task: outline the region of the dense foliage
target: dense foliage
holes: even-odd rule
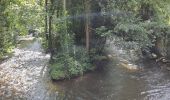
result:
[[[105,24],[101,26],[105,26],[106,30],[108,30],[108,32],[105,32],[108,38],[109,37],[112,37],[112,33],[118,36],[123,38],[126,41],[130,41],[139,43],[140,47],[139,49],[142,49],[148,47],[148,48],[152,48],[151,51],[152,52],[159,56],[167,56],[167,50],[168,40],[170,35],[169,18],[170,13],[168,9],[169,9],[170,5],[168,3],[170,2],[167,0],[163,1],[155,0],[110,0],[103,0],[101,3],[101,7],[102,11],[101,11],[103,18],[104,16]],[[108,34],[109,31],[110,35],[110,36]]]
[[[84,46],[89,53],[93,52],[96,57],[96,54],[101,55],[104,49],[107,38],[111,38],[116,35],[121,38],[125,41],[134,43],[134,42],[138,43],[140,48],[137,50],[144,50],[145,48],[149,48],[150,53],[154,53],[159,57],[163,56],[167,56],[168,39],[170,35],[169,21],[170,17],[170,12],[168,11],[169,7],[169,1],[149,0],[85,0],[87,1],[82,0],[78,1],[72,0],[73,1],[63,0],[59,0],[58,2],[55,0],[51,0],[54,9],[52,16],[54,17],[52,22],[53,22],[54,27],[52,28],[53,32],[52,36],[54,36],[52,40],[53,40],[52,48],[62,49],[60,50],[53,50],[54,56],[56,51],[60,56],[61,51],[67,51],[62,53],[62,55],[68,54],[69,50],[73,50],[74,45]],[[74,54],[73,56],[65,57],[63,55],[63,59],[71,58],[70,62],[68,60],[67,63],[74,62]],[[67,38],[71,36],[73,38]],[[90,52],[88,50],[90,46]],[[75,60],[79,62],[79,59]],[[68,68],[74,68],[70,67]],[[74,64],[69,64],[72,65]],[[54,76],[56,75],[51,75]]]
[[[41,4],[38,2],[33,1],[17,0],[1,0],[0,3],[0,42],[0,57],[1,57],[5,54],[11,51],[12,49],[12,47],[14,47],[16,42],[17,36],[22,35],[26,35],[30,32],[28,31],[31,30],[37,29],[38,31],[42,31],[43,27],[43,13],[42,11],[43,7],[39,5]]]
[[[121,37],[123,41],[135,43],[139,45],[139,50],[146,51],[149,47],[149,52],[153,53],[159,57],[167,57],[169,50],[168,48],[170,35],[170,29],[169,25],[170,17],[170,10],[169,0],[159,1],[161,0],[29,0],[14,0],[16,1],[8,0],[0,0],[0,16],[0,56],[9,51],[14,44],[15,40],[18,35],[25,35],[36,30],[44,34],[42,34],[44,41],[44,45],[51,54],[51,69],[50,74],[52,77],[52,79],[60,79],[69,78],[73,76],[81,75],[88,70],[94,69],[91,64],[94,62],[97,55],[101,56],[104,52],[106,41],[114,36]]]

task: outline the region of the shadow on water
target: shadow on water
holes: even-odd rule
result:
[[[4,67],[0,66],[1,70],[0,75],[6,79],[4,76],[6,72],[9,76],[13,75],[18,81],[23,81],[23,86],[19,82],[19,86],[12,81],[12,84],[7,80],[6,82],[10,84],[4,84],[5,85],[17,87],[18,90],[25,92],[27,100],[170,100],[170,72],[159,67],[158,67],[156,63],[145,61],[142,62],[142,66],[144,66],[143,70],[130,71],[124,68],[118,64],[120,62],[115,58],[111,61],[102,61],[98,63],[99,69],[91,73],[88,73],[83,76],[69,80],[62,81],[56,82],[52,82],[49,76],[48,66],[46,61],[50,58],[45,56],[47,55],[41,53],[41,49],[42,51],[39,41],[35,40],[31,41],[22,42],[20,46],[21,50],[19,50],[19,55],[12,58],[2,65],[6,66]],[[18,62],[22,65],[21,69],[16,68],[17,67],[21,67],[15,63]],[[16,76],[21,76],[21,80],[18,80]],[[1,84],[0,84],[0,88],[3,88],[3,84]],[[26,93],[22,87],[26,87]],[[16,65],[15,68],[12,66],[16,64]],[[21,57],[18,60],[18,56]],[[13,81],[13,78],[9,79]],[[2,79],[0,79],[0,83],[1,83]],[[5,73],[2,73],[3,70]],[[18,92],[20,91],[15,91]]]
[[[41,70],[41,77],[37,83],[31,86],[35,89],[29,92],[31,92],[31,96],[28,96],[30,100],[116,100],[165,100],[170,99],[170,74],[168,71],[164,70],[157,66],[157,64],[152,62],[153,61],[143,61],[141,66],[145,66],[143,70],[133,71],[128,70],[124,68],[118,64],[120,62],[116,58],[111,61],[104,61],[97,63],[98,69],[92,73],[88,73],[83,76],[69,80],[54,82],[51,81],[48,73],[48,69],[49,68],[45,67]],[[36,46],[32,46],[37,48],[34,48],[28,46],[27,44],[26,48],[28,48],[33,51],[40,47]],[[29,43],[33,45],[37,45],[36,41]]]
[[[105,61],[100,63],[101,68],[92,73],[89,73],[83,76],[78,78],[65,81],[59,82],[54,83],[54,85],[58,85],[62,91],[61,96],[59,91],[58,96],[56,96],[57,100],[166,100],[170,99],[170,74],[168,71],[160,69],[159,67],[155,66],[156,64],[149,62],[150,63],[145,62],[143,65],[147,67],[142,70],[136,71],[130,71],[123,68],[116,63],[116,59],[110,62],[105,62]]]

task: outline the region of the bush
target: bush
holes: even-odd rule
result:
[[[89,70],[90,70],[94,69],[91,67],[89,58],[87,54],[87,53],[83,52],[85,51],[79,48],[75,49],[78,50],[75,54],[69,53],[62,53],[60,52],[56,57],[55,55],[53,63],[51,63],[51,69],[50,74],[52,79],[56,80],[67,79],[71,79],[69,78],[73,77],[80,75],[83,75],[83,73]]]

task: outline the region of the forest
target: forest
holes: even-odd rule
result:
[[[0,80],[0,100],[12,99],[16,100],[20,99],[37,100],[107,100],[111,100],[118,98],[117,100],[167,100],[169,97],[170,90],[168,82],[170,82],[170,78],[168,78],[170,67],[170,0],[0,0],[0,77],[3,77]],[[136,93],[137,88],[144,85],[147,88]],[[96,84],[95,88],[89,89],[90,84]],[[161,88],[157,91],[158,84],[166,88]],[[129,88],[133,94],[127,93]],[[40,82],[35,85],[34,81],[38,81]],[[102,86],[105,89],[97,89]],[[44,89],[44,87],[50,87],[50,89]],[[130,82],[135,85],[131,87]],[[114,88],[118,93],[113,92]],[[122,87],[121,89],[117,89],[116,87]],[[47,81],[51,82],[50,86]],[[48,93],[51,95],[44,94],[42,93]],[[24,86],[27,88],[19,88]],[[148,86],[153,85],[153,88]],[[123,87],[124,92],[121,91]],[[156,93],[160,95],[155,96]],[[64,89],[58,89],[64,87]],[[18,85],[13,84],[18,83]]]

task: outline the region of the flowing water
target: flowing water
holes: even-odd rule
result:
[[[116,58],[111,61],[106,61],[98,62],[99,67],[96,71],[88,73],[83,76],[69,80],[62,81],[56,82],[52,82],[49,77],[47,67],[49,56],[48,54],[43,53],[39,39],[34,41],[27,42],[22,42],[20,46],[16,49],[13,57],[3,62],[0,66],[0,100],[16,100],[20,99],[35,100],[170,100],[170,72],[157,66],[157,64],[152,62],[146,61],[140,66],[144,66],[143,69],[131,71],[119,65],[120,61]]]
[[[86,74],[85,76],[75,79],[73,79],[69,81],[59,82],[55,84],[60,84],[64,92],[64,96],[62,100],[169,100],[170,98],[170,72],[167,71],[159,68],[154,65],[156,64],[150,64],[145,66],[149,67],[151,68],[144,68],[143,70],[135,71],[131,71],[123,68],[115,63],[111,62],[103,62],[100,64],[101,68],[96,71],[92,73]]]

